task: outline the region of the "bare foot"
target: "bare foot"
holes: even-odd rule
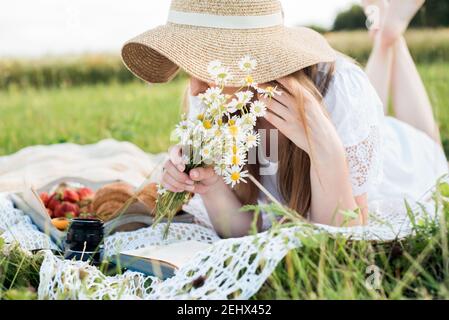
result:
[[[425,2],[425,0],[390,0],[390,3],[386,13],[385,21],[383,22],[382,31],[382,35],[383,41],[385,45],[390,45],[396,41],[401,35],[403,35],[412,19],[423,5]]]
[[[373,40],[377,33],[381,28],[385,19],[387,8],[388,10],[388,0],[362,0],[362,6],[367,17],[366,25],[369,31],[370,36]]]

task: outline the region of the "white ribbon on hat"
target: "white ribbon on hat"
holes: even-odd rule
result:
[[[193,26],[214,28],[229,29],[247,29],[266,28],[281,25],[283,25],[283,17],[282,12],[280,12],[268,15],[256,16],[222,16],[202,13],[186,12],[171,10],[168,17],[168,22],[184,25],[189,25]]]

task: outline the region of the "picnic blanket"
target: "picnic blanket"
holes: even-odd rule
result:
[[[220,239],[213,229],[200,197],[195,196],[183,209],[195,216],[198,224],[173,223],[167,238],[163,237],[164,224],[129,232],[120,232],[105,238],[105,255],[109,256],[123,250],[135,249],[150,245],[166,244],[184,240],[196,240],[211,243],[210,247],[197,255],[186,265],[177,271],[173,277],[164,281],[138,273],[129,271],[117,276],[106,276],[95,267],[83,262],[63,260],[48,250],[43,251],[45,258],[41,267],[38,294],[39,299],[227,299],[248,299],[257,292],[289,250],[301,247],[300,237],[312,232],[325,232],[342,235],[356,239],[380,240],[385,241],[406,237],[412,233],[412,227],[402,199],[393,199],[387,202],[369,202],[371,217],[367,226],[340,228],[319,225],[313,229],[306,225],[282,228],[275,232],[271,230],[255,235],[240,238]],[[26,184],[32,183],[38,187],[58,177],[69,176],[82,177],[97,181],[120,179],[137,186],[166,158],[166,154],[148,155],[132,144],[108,139],[92,145],[82,146],[71,144],[29,147],[15,154],[0,158],[0,209],[0,233],[7,243],[18,242],[24,250],[54,249],[54,245],[48,236],[38,230],[25,213],[17,209],[8,197],[8,193],[19,191]],[[413,207],[425,207],[429,213],[435,210],[431,202],[423,202]],[[160,172],[155,171],[153,179],[157,180]]]

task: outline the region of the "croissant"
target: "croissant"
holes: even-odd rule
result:
[[[92,207],[97,217],[104,221],[108,221],[114,219],[120,214],[120,210],[128,200],[134,196],[134,188],[128,184],[123,182],[119,182],[106,185],[99,189],[96,193],[92,203]],[[157,195],[157,183],[151,183],[143,187],[141,191],[136,195],[134,200],[129,205],[136,202],[144,203],[151,215],[153,213],[156,205]]]
[[[119,214],[119,210],[123,205],[127,201],[133,196],[133,187],[127,183],[120,182],[108,184],[99,189],[95,194],[92,204],[93,209],[97,216],[104,221],[110,220],[114,218]]]
[[[156,201],[158,196],[157,191],[157,184],[155,183],[151,183],[149,184],[148,184],[141,190],[137,196],[139,200],[145,204],[153,213],[156,205]]]

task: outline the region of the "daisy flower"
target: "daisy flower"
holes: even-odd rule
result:
[[[250,75],[247,76],[242,80],[243,86],[252,87],[256,89],[258,89],[258,85],[254,80],[254,78]]]
[[[237,149],[237,152],[230,153],[225,156],[225,160],[226,165],[231,166],[238,166],[240,167],[244,165],[246,161],[246,154],[244,153],[239,149]]]
[[[203,160],[207,160],[212,158],[213,156],[213,151],[211,147],[207,145],[201,148],[200,154],[203,159]]]
[[[260,138],[260,134],[256,132],[252,131],[252,132],[247,133],[246,138],[246,146],[249,150],[250,149],[257,146],[259,144]]]
[[[237,100],[238,99],[233,99],[227,106],[227,112],[231,114],[237,112],[238,110],[242,110],[245,105]]]
[[[221,86],[226,84],[227,82],[233,78],[228,67],[223,67],[219,68],[216,74],[213,78],[216,84]]]
[[[213,88],[208,88],[205,93],[199,95],[200,99],[207,105],[209,105],[218,100],[221,100],[222,98],[222,90],[218,87],[211,87]]]
[[[231,187],[233,187],[237,184],[241,182],[247,183],[246,182],[244,178],[248,177],[248,173],[247,171],[243,171],[241,167],[236,166],[232,166],[232,167],[226,169],[225,173],[224,174],[224,179],[226,183],[231,185]]]
[[[174,132],[175,136],[179,137],[183,136],[186,132],[190,131],[191,125],[191,124],[189,121],[185,120],[183,121],[182,121],[175,126],[175,128]]]
[[[251,104],[250,112],[256,117],[262,117],[266,115],[267,106],[261,101],[256,101]]]
[[[265,98],[271,98],[276,95],[281,95],[282,93],[282,91],[277,90],[277,86],[273,87],[271,86],[269,86],[265,88],[258,88],[257,90],[260,95]]]
[[[222,67],[222,65],[221,61],[216,60],[211,62],[210,62],[207,68],[207,72],[214,78],[216,77],[219,71]]]
[[[167,191],[161,184],[157,184],[157,194],[160,195],[164,195]]]
[[[246,90],[248,91],[242,91],[235,94],[239,102],[245,105],[249,103],[253,97],[254,95],[252,91]]]
[[[251,113],[248,113],[241,116],[240,124],[245,128],[243,129],[252,129],[256,124],[256,120],[257,122],[256,116]]]
[[[257,65],[257,61],[254,59],[253,59],[248,55],[247,55],[240,60],[238,64],[241,71],[248,73],[256,69]]]

